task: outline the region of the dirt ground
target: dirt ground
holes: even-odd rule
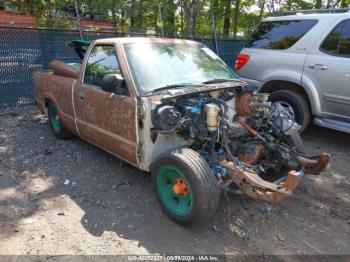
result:
[[[38,254],[43,255],[97,254],[101,255],[126,254],[240,254],[263,254],[267,255],[304,254],[350,255],[350,135],[318,127],[312,126],[304,135],[305,144],[309,153],[327,152],[332,155],[332,168],[321,175],[304,177],[293,197],[278,205],[270,205],[241,196],[229,195],[228,200],[223,196],[221,200],[220,208],[213,223],[203,227],[187,228],[179,226],[167,218],[162,212],[158,204],[148,175],[120,161],[114,157],[80,139],[60,140],[53,136],[47,122],[33,106],[17,110],[0,113],[0,255]]]

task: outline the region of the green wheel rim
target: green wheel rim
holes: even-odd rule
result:
[[[57,106],[51,105],[50,112],[50,121],[53,128],[56,133],[60,131],[61,127],[61,123],[59,119],[58,121],[56,118],[58,115],[58,111],[56,107]]]
[[[192,210],[193,202],[192,191],[189,183],[185,176],[177,169],[171,165],[166,165],[160,168],[157,178],[157,189],[161,200],[170,212],[176,215],[181,216],[185,216],[189,214]],[[186,195],[184,196],[176,194],[173,190],[173,188],[176,182],[176,179],[182,179],[186,184],[188,190]]]

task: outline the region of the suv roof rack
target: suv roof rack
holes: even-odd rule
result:
[[[350,12],[350,8],[338,8],[336,9],[316,9],[300,10],[296,10],[281,12],[277,12],[272,14],[272,16],[276,17],[277,16],[282,16],[291,15],[302,14],[327,13],[343,13]]]

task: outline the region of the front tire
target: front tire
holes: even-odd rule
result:
[[[288,90],[279,90],[271,93],[269,99],[272,103],[280,103],[283,107],[287,107],[288,109],[292,111],[295,117],[295,120],[301,127],[299,132],[302,133],[308,126],[309,125],[311,116],[310,109],[306,100],[303,96],[296,92]]]
[[[72,133],[69,132],[64,126],[60,118],[60,116],[59,111],[55,103],[50,101],[48,105],[48,117],[51,129],[56,137],[60,139],[67,139],[72,137]]]
[[[158,201],[163,211],[172,219],[176,222],[182,225],[189,226],[198,224],[202,224],[208,221],[213,217],[217,210],[219,202],[220,189],[216,183],[216,179],[212,173],[211,169],[205,160],[196,152],[188,148],[179,148],[160,157],[152,166],[152,174]]]

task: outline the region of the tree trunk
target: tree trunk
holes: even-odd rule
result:
[[[259,18],[261,19],[264,13],[265,6],[266,2],[266,0],[261,0],[258,2],[259,10],[260,8],[259,14]]]
[[[130,21],[130,29],[133,30],[135,25],[135,12],[133,11],[131,12]],[[135,0],[131,0],[130,3],[130,10],[134,10],[136,9],[135,4]]]
[[[125,10],[124,1],[122,0],[120,3],[120,30],[121,32],[125,32],[126,31],[124,27],[125,25]]]
[[[228,38],[229,37],[230,25],[231,7],[231,0],[226,0],[226,4],[224,10],[224,16],[223,33],[224,37]]]
[[[316,0],[315,8],[317,9],[321,9],[322,5],[322,0]]]
[[[120,22],[121,27],[122,28],[120,28],[122,32],[125,32],[126,31],[124,27],[125,27],[125,12],[123,9],[121,12],[121,24]]]
[[[195,27],[196,19],[193,8],[192,10],[191,8],[188,13],[188,16],[186,20],[187,24],[187,37],[192,38],[194,37],[195,33]]]
[[[117,32],[118,30],[118,21],[117,14],[116,5],[115,1],[112,1],[112,12],[113,18],[112,23],[113,23],[116,30]]]
[[[237,37],[238,25],[238,21],[240,10],[240,0],[235,0],[235,7],[233,21],[233,35],[235,39]]]
[[[153,16],[154,20],[154,27],[156,36],[157,36],[161,35],[159,34],[159,30],[157,22],[158,22],[158,18],[157,11],[154,11],[154,18]]]
[[[187,0],[183,2],[184,4],[185,17],[186,21],[187,31],[187,37],[192,38],[195,36],[195,30],[196,20],[198,13],[198,8],[201,1],[199,0]]]
[[[166,34],[174,36],[175,32],[175,19],[176,5],[174,2],[174,0],[167,0],[167,6],[166,23]]]
[[[268,11],[270,14],[275,13],[275,0],[270,0],[272,1],[267,1],[266,3]]]
[[[183,4],[184,5],[183,1],[180,1],[180,26],[181,36],[184,36],[184,8]]]

